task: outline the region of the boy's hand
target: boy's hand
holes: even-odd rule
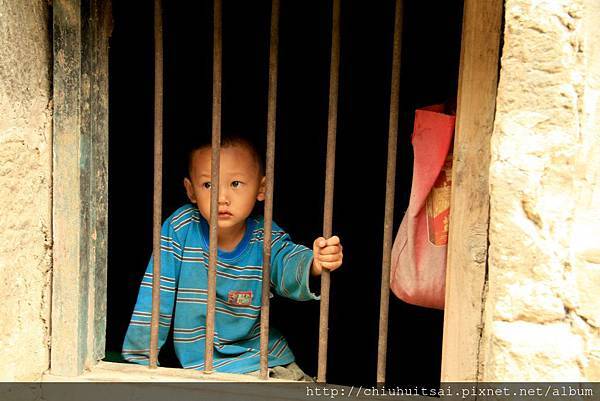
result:
[[[311,268],[311,273],[313,276],[317,276],[321,275],[322,269],[326,269],[332,271],[340,267],[342,263],[343,256],[342,249],[343,249],[339,237],[335,236],[327,239],[320,237],[315,240],[313,244],[313,262]]]

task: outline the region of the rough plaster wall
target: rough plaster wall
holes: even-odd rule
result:
[[[3,297],[0,306],[0,380],[37,380],[49,364],[49,319],[51,268],[51,105],[50,100],[51,78],[51,47],[48,16],[49,10],[47,1],[0,0],[0,293]]]
[[[479,378],[483,380],[600,380],[600,201],[600,6],[598,0],[506,0],[505,33],[490,170],[491,212],[490,219],[489,288],[485,305],[485,321],[480,358]]]

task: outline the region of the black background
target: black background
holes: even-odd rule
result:
[[[352,385],[375,383],[378,327],[394,8],[394,1],[343,0],[341,15],[341,56],[333,228],[344,244],[344,266],[332,275],[329,330],[328,383]],[[152,247],[153,126],[153,2],[113,2],[114,29],[110,43],[110,145],[107,351],[119,352]],[[309,246],[322,230],[332,2],[320,0],[281,0],[274,220],[298,242]],[[193,137],[210,136],[212,89],[212,1],[200,0],[192,2],[164,1],[164,154],[163,219],[187,201],[182,183],[187,147]],[[410,136],[415,108],[454,99],[459,61],[462,6],[461,0],[405,1],[394,233],[408,204],[412,171]],[[246,135],[264,148],[266,125],[270,0],[225,0],[223,6],[223,87],[222,132]],[[439,382],[443,312],[404,304],[392,295],[390,301],[387,384]],[[310,375],[316,375],[319,302],[299,303],[280,298],[272,299],[272,324],[283,331],[302,368]],[[178,366],[170,343],[160,353],[161,366]]]

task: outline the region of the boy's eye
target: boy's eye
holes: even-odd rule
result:
[[[241,181],[239,181],[235,180],[237,181],[232,181],[231,186],[231,187],[236,188],[240,187],[241,183],[242,185]]]
[[[211,183],[209,182],[205,182],[201,185],[206,189],[210,189],[211,187]]]

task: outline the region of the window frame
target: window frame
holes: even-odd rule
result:
[[[112,29],[111,0],[55,0],[52,5],[53,37],[53,179],[52,187],[53,251],[50,365],[52,373],[68,376],[76,376],[97,363],[104,355],[106,319],[106,290],[108,154],[108,40]]]
[[[465,0],[464,5],[457,103],[457,111],[453,154],[452,185],[446,279],[445,307],[442,352],[441,380],[448,382],[472,382],[480,380],[480,344],[484,326],[484,311],[487,294],[490,205],[489,176],[489,167],[491,159],[491,137],[493,132],[500,61],[500,50],[504,11],[504,0]]]
[[[117,370],[127,377],[129,371],[148,367],[139,367],[103,362],[106,326],[106,281],[108,189],[108,43],[112,28],[111,0],[54,0],[53,5],[53,203],[53,254],[50,371],[46,378],[73,377],[84,379],[86,370]],[[489,179],[490,142],[494,120],[503,11],[503,0],[464,0],[464,6],[456,131],[454,149],[449,243],[442,359],[442,381],[477,381],[479,374],[479,345],[483,324],[483,310],[486,293],[489,213]],[[213,380],[230,380],[232,376],[225,374],[212,374]],[[171,371],[167,367],[153,372]],[[187,377],[188,372],[181,372],[180,378]],[[156,379],[149,373],[147,381]],[[198,372],[199,381],[205,377]]]

